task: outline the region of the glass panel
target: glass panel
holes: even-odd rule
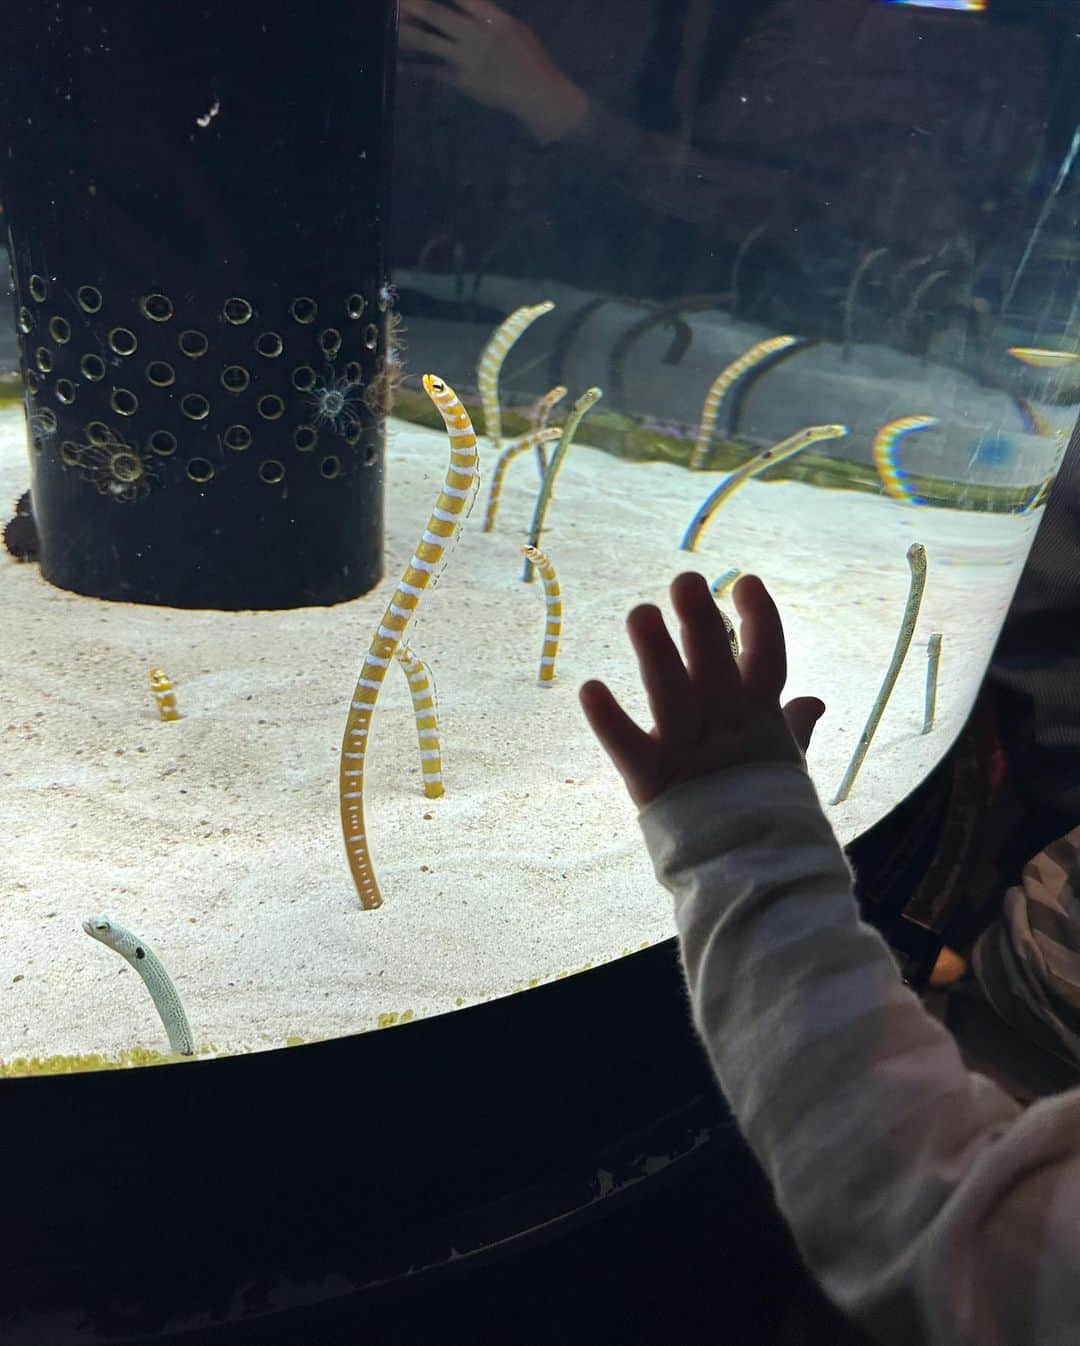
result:
[[[82,930],[101,911],[155,950],[182,1000],[195,1052],[252,1050],[385,1026],[518,992],[671,936],[670,904],[655,885],[628,799],[580,714],[577,686],[595,676],[649,722],[623,618],[688,567],[702,570],[727,615],[738,574],[759,573],[777,600],[788,636],[788,695],[825,699],[808,764],[842,841],[857,837],[915,788],[948,750],[970,710],[1075,422],[1080,383],[1077,269],[1078,38],[1069,5],[869,0],[595,0],[567,5],[402,0],[396,55],[392,6],[331,4],[300,31],[278,14],[248,33],[231,19],[210,41],[73,5],[27,70],[7,72],[4,113],[13,147],[0,172],[14,290],[1,338],[0,483],[14,514],[2,555],[0,696],[6,748],[0,817],[11,847],[0,975],[10,1007],[0,1053],[5,1070],[34,1070],[167,1057],[165,1026],[126,965]],[[461,399],[479,437],[479,489],[450,473],[444,382]],[[30,6],[16,6],[14,53],[39,40]]]

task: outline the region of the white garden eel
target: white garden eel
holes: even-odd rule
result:
[[[82,923],[85,932],[117,953],[133,966],[147,987],[165,1027],[172,1050],[183,1055],[192,1055],[194,1051],[193,1037],[181,1001],[174,985],[157,956],[146,943],[105,915],[90,917]]]

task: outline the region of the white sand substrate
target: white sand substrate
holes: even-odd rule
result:
[[[600,676],[645,724],[645,703],[623,621],[633,603],[652,599],[671,612],[666,587],[679,570],[699,567],[710,580],[732,565],[762,575],[779,604],[789,642],[788,696],[815,693],[827,702],[808,761],[823,801],[836,791],[892,653],[910,581],[905,548],[919,540],[928,550],[929,580],[912,650],[849,801],[830,812],[842,842],[858,836],[912,790],[950,747],[969,710],[1039,519],[913,507],[865,494],[751,480],[720,510],[693,557],[677,549],[688,519],[723,474],[630,463],[575,442],[558,481],[543,542],[561,577],[566,613],[555,686],[536,686],[545,608],[540,584],[521,584],[521,555],[538,480],[531,457],[510,464],[495,532],[480,531],[493,461],[486,455],[480,499],[408,635],[436,678],[446,795],[423,797],[411,700],[401,670],[389,669],[374,721],[365,787],[368,837],[385,905],[361,911],[342,848],[337,795],[339,753],[347,706],[372,632],[430,513],[448,462],[445,435],[393,423],[388,450],[386,577],[370,595],[338,607],[263,613],[181,611],[99,601],[53,589],[36,568],[0,552],[0,827],[4,841],[0,889],[0,1059],[168,1048],[160,1022],[134,971],[80,929],[85,916],[103,911],[150,942],[176,981],[200,1050],[226,1052],[354,1033],[512,993],[672,935],[671,898],[656,884],[624,786],[589,731],[576,699],[581,681]],[[0,496],[8,516],[28,482],[23,415],[0,412]],[[944,633],[936,727],[922,735],[927,638]],[[175,681],[181,720],[160,721],[146,678],[157,665]]]

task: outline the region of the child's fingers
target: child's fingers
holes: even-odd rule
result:
[[[406,20],[399,25],[399,42],[402,47],[422,52],[449,60],[456,50],[456,44],[441,35],[427,31]]]
[[[779,613],[762,580],[755,575],[746,575],[738,580],[733,593],[735,604],[741,619],[742,653],[738,662],[745,696],[762,710],[778,710],[780,696],[787,678],[785,642]]]
[[[683,572],[672,582],[671,591],[673,605],[680,621],[681,637],[690,680],[701,695],[715,702],[723,714],[738,710],[740,699],[740,675],[732,654],[730,640],[714,597],[705,578],[697,572]]]
[[[618,703],[608,687],[598,680],[589,680],[579,689],[579,699],[589,725],[625,780],[632,799],[640,805],[651,797],[650,783],[659,773],[659,758],[661,750],[655,739],[639,727]]]
[[[471,27],[470,22],[449,5],[432,0],[405,0],[403,7],[406,17],[412,21],[422,21],[444,38],[459,41],[468,37]]]
[[[683,660],[671,637],[660,611],[654,604],[644,604],[633,608],[627,619],[628,634],[638,659],[639,669],[659,737],[670,744],[686,743],[696,736],[700,727],[700,718]]]
[[[473,18],[482,22],[495,22],[505,17],[504,12],[496,5],[488,0],[455,0],[459,7]]]
[[[789,702],[782,708],[782,714],[789,730],[804,757],[808,749],[815,724],[825,712],[825,704],[817,697],[800,697]]]

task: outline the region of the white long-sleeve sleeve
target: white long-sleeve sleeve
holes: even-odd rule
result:
[[[1025,1111],[992,1082],[967,1070],[951,1037],[904,985],[882,937],[859,918],[848,865],[805,770],[795,765],[761,764],[724,771],[670,789],[640,812],[640,821],[659,880],[672,892],[693,1020],[742,1132],[767,1173],[807,1265],[836,1304],[885,1344],[969,1343],[973,1346],[1058,1346],[1080,1342],[1080,1089],[1040,1101]]]

